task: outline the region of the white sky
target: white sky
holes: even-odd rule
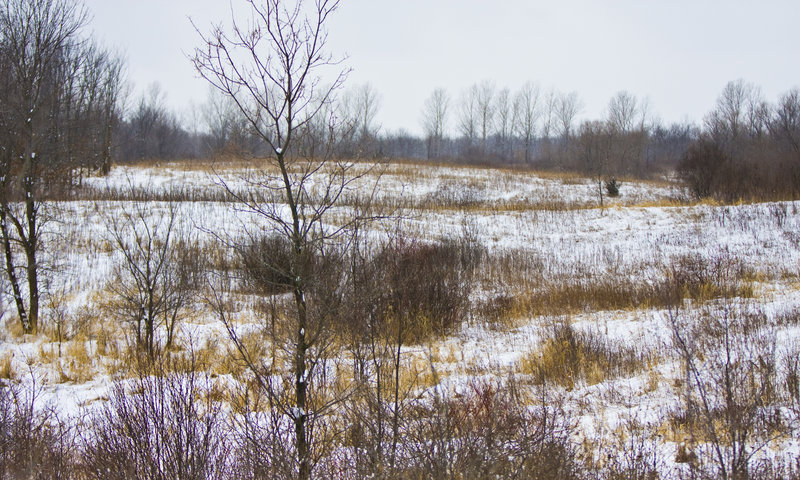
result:
[[[621,89],[649,99],[651,110],[666,122],[687,120],[700,121],[727,82],[741,78],[760,86],[768,101],[800,83],[800,1],[794,0],[391,0],[342,0],[339,10],[329,21],[329,49],[333,54],[348,54],[347,65],[353,68],[347,86],[370,83],[380,92],[382,101],[378,121],[386,132],[404,128],[413,133],[420,133],[420,114],[424,101],[435,87],[445,87],[455,102],[469,85],[485,80],[515,90],[528,79],[564,92],[577,91],[584,103],[582,117],[596,118],[602,115],[610,97]],[[133,85],[134,99],[153,82],[159,82],[171,107],[189,118],[190,107],[204,103],[209,90],[186,58],[200,42],[188,16],[208,32],[212,23],[229,18],[229,0],[84,0],[94,18],[89,28],[105,46],[120,50],[127,58],[128,76]],[[454,131],[456,106],[451,105],[450,131]],[[243,8],[243,0],[232,0],[235,7]]]

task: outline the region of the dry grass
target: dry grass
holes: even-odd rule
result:
[[[25,335],[24,330],[20,322],[18,317],[14,315],[5,320],[5,327],[0,332],[2,332],[2,337],[4,341],[17,340],[22,339]]]
[[[623,375],[631,375],[644,371],[650,362],[649,354],[625,345],[620,342],[607,339],[595,332],[579,332],[567,323],[561,323],[552,328],[538,349],[529,353],[520,360],[519,369],[523,373],[531,376],[534,382],[539,384],[556,383],[570,390],[579,382],[584,381],[591,386]]]
[[[210,338],[203,347],[194,352],[198,368],[208,371],[215,375],[232,375],[237,378],[247,371],[248,366],[241,357],[241,355],[235,346],[229,342],[221,343],[220,339]],[[239,337],[239,343],[246,352],[251,362],[255,365],[259,365],[269,356],[269,343],[261,332],[254,331],[243,335]]]
[[[65,352],[65,362],[59,362],[59,373],[61,382],[67,382],[84,383],[94,378],[96,371],[94,362],[89,350],[88,340],[81,338],[75,338],[68,343]]]
[[[16,373],[13,367],[12,362],[14,356],[13,352],[5,352],[0,358],[0,379],[11,380],[16,379]]]
[[[657,278],[626,276],[608,271],[594,273],[587,267],[578,266],[572,276],[555,278],[548,275],[546,261],[531,251],[514,251],[495,254],[487,260],[481,274],[487,290],[492,291],[499,283],[504,286],[503,292],[481,302],[474,307],[474,311],[489,324],[498,327],[513,327],[533,317],[569,315],[601,311],[653,309],[680,305],[686,298],[701,302],[722,298],[752,298],[756,293],[756,284],[765,278],[745,267],[743,263],[723,249],[711,257],[689,254],[674,258],[661,267]]]

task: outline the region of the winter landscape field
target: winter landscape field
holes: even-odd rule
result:
[[[363,0],[218,0],[110,2],[106,0],[0,0],[0,480],[507,480],[800,480],[800,90],[797,83],[798,2],[570,2],[379,2]]]
[[[798,417],[800,220],[797,201],[730,205],[690,202],[681,186],[668,182],[622,181],[619,195],[599,207],[595,182],[575,175],[537,174],[529,171],[400,163],[373,165],[347,164],[357,175],[348,201],[328,213],[332,227],[359,207],[357,192],[375,190],[372,220],[362,228],[364,252],[392,245],[402,254],[392,263],[412,282],[458,299],[422,294],[407,310],[432,316],[441,303],[458,315],[439,328],[410,327],[403,343],[390,335],[370,340],[384,348],[359,368],[387,368],[397,362],[398,390],[367,381],[377,393],[398,401],[385,412],[386,430],[378,443],[392,443],[392,414],[399,407],[404,456],[417,447],[407,443],[435,426],[447,430],[441,452],[429,446],[430,463],[456,461],[468,452],[503,472],[525,468],[526,458],[549,442],[563,450],[560,468],[613,472],[622,478],[691,477],[693,471],[744,460],[753,468],[767,463],[773,468],[798,458]],[[258,400],[249,361],[282,376],[276,359],[287,336],[276,332],[274,310],[286,295],[277,290],[269,302],[247,260],[247,246],[271,231],[264,217],[225,195],[246,196],[256,168],[222,162],[209,164],[182,163],[114,168],[107,177],[86,178],[85,199],[54,204],[43,238],[46,264],[51,267],[40,334],[22,335],[11,304],[4,305],[0,375],[17,386],[17,402],[28,401],[75,431],[98,431],[98,414],[111,421],[140,413],[132,396],[149,388],[164,389],[161,409],[177,410],[171,387],[194,396],[196,418],[173,417],[210,426],[232,459],[235,448],[247,448],[237,416],[269,412]],[[317,380],[334,401],[316,421],[325,435],[339,428],[320,461],[332,473],[346,459],[359,463],[346,438],[354,408],[365,423],[381,421],[368,401],[356,402],[359,378],[352,370],[363,352],[352,343],[351,332],[339,329],[315,359],[334,379]],[[187,365],[161,361],[168,374],[156,386],[137,360],[137,299],[150,299],[127,269],[152,267],[163,253],[174,276],[176,263],[192,269],[175,310],[166,305],[155,317],[153,346],[165,358],[191,358],[192,386],[170,384]],[[156,297],[175,296],[179,277],[153,277]],[[421,266],[412,257],[433,244],[456,248],[455,263],[440,249]],[[359,321],[354,310],[342,309],[332,321],[347,324]],[[458,409],[470,409],[471,429],[459,424]],[[407,288],[407,281],[390,275],[386,288]],[[190,431],[185,442],[203,442],[202,432]],[[176,424],[159,434],[175,435]]]

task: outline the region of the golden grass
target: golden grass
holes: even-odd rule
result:
[[[644,370],[649,362],[645,355],[619,342],[613,342],[593,332],[577,332],[567,323],[555,327],[544,340],[539,348],[523,356],[518,365],[519,371],[530,376],[535,383],[556,383],[571,391],[579,381],[584,381],[591,386],[624,375],[631,375]]]
[[[14,355],[12,352],[5,352],[0,358],[0,379],[12,380],[16,378],[16,373],[13,367],[12,362]]]
[[[3,336],[5,340],[16,340],[20,339],[24,337],[25,333],[19,318],[15,316],[10,316],[5,322],[4,334]]]
[[[88,341],[82,337],[71,340],[66,346],[64,362],[59,362],[59,372],[61,382],[67,382],[84,383],[94,378],[97,372],[92,357],[89,352]]]

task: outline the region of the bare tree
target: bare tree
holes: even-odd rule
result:
[[[608,109],[608,124],[615,130],[624,134],[632,131],[636,124],[636,120],[639,113],[638,101],[636,97],[628,92],[623,90],[614,95],[609,102]]]
[[[717,100],[716,109],[706,116],[705,121],[707,129],[713,136],[718,137],[725,136],[734,139],[738,138],[744,131],[746,124],[746,111],[748,100],[753,91],[754,86],[740,79],[727,83]]]
[[[486,80],[476,86],[476,105],[481,136],[481,148],[484,155],[487,150],[487,140],[491,133],[496,113],[495,102],[495,87],[493,82]]]
[[[561,94],[558,98],[555,104],[555,115],[560,133],[565,145],[570,139],[575,118],[579,114],[583,107],[582,103],[576,91],[568,93]]]
[[[254,148],[252,144],[249,125],[247,121],[240,113],[237,107],[230,98],[215,89],[211,88],[206,102],[202,108],[202,116],[209,135],[210,148],[212,152],[230,151],[235,152],[253,152]]]
[[[422,114],[422,121],[426,139],[428,156],[429,160],[440,156],[442,152],[442,145],[446,128],[449,103],[450,100],[447,91],[443,88],[436,88],[431,94],[425,102]]]
[[[741,79],[727,83],[717,100],[715,109],[706,116],[704,120],[707,130],[717,144],[721,146],[734,162],[740,162],[747,155],[744,151],[743,145],[752,139],[761,137],[766,133],[770,114],[770,110],[763,98],[760,88]]]
[[[512,151],[512,144],[515,120],[514,115],[515,112],[513,108],[510,91],[508,88],[503,88],[497,94],[494,101],[495,125],[498,138],[500,156],[505,159],[511,155]]]
[[[608,132],[611,136],[613,152],[620,173],[627,174],[631,173],[632,163],[638,155],[639,139],[635,131],[639,126],[637,120],[640,116],[639,103],[635,96],[626,91],[620,91],[611,98],[608,105]]]
[[[315,119],[333,99],[334,92],[341,86],[347,74],[326,50],[327,36],[325,25],[340,3],[335,0],[296,1],[270,0],[262,2],[247,0],[250,21],[245,25],[232,16],[230,29],[218,25],[208,34],[200,33],[204,45],[195,51],[194,63],[199,73],[216,88],[232,99],[258,136],[268,147],[270,153],[266,160],[270,169],[247,179],[253,188],[246,194],[232,192],[251,213],[265,220],[270,235],[278,235],[287,242],[290,255],[285,276],[292,301],[266,319],[265,330],[282,354],[274,357],[272,364],[263,365],[253,360],[238,337],[222,304],[218,311],[260,387],[269,400],[272,412],[278,412],[292,424],[290,457],[295,477],[304,480],[310,478],[316,463],[324,452],[325,418],[342,399],[325,388],[333,381],[327,375],[333,340],[332,322],[338,315],[341,282],[336,280],[338,245],[356,218],[334,227],[326,223],[327,214],[351,188],[356,177],[353,164],[332,159],[330,149],[318,148],[314,157],[303,156],[302,146]],[[334,79],[323,87],[322,75],[331,71]]]
[[[606,122],[598,121],[586,121],[580,125],[577,141],[579,154],[583,163],[583,169],[591,175],[597,186],[598,201],[602,212],[604,197],[603,192],[604,182],[612,146],[613,131]]]
[[[366,83],[348,91],[345,96],[349,99],[347,102],[350,108],[350,115],[355,126],[355,131],[358,137],[358,141],[361,146],[360,150],[365,151],[371,151],[370,147],[376,140],[380,127],[375,122],[381,103],[380,95],[372,84]]]
[[[197,273],[188,270],[189,262],[179,262],[180,255],[186,250],[186,246],[177,238],[176,225],[179,208],[176,203],[169,202],[161,208],[136,201],[107,219],[109,241],[117,247],[123,259],[115,269],[115,277],[109,289],[117,297],[112,303],[116,308],[116,313],[132,325],[135,333],[136,347],[153,360],[159,348],[158,328],[163,326],[165,338],[163,347],[169,349],[173,344],[177,325],[183,310],[191,299],[192,276]]]
[[[782,144],[795,154],[798,165],[800,165],[800,88],[794,88],[780,97],[773,116],[772,120],[768,125],[771,134]]]
[[[524,144],[524,160],[527,165],[531,160],[531,147],[536,134],[537,124],[542,114],[543,107],[540,97],[540,90],[538,84],[529,81],[524,84],[514,97],[514,117],[516,121],[514,131],[522,140]]]
[[[479,94],[477,85],[472,85],[470,88],[463,92],[460,105],[459,118],[459,128],[461,135],[465,138],[468,143],[468,148],[474,146],[475,139],[477,134],[479,109],[478,106],[478,96]]]
[[[543,97],[544,107],[542,118],[541,131],[541,139],[540,158],[549,164],[552,162],[552,139],[556,132],[556,114],[559,97],[558,92],[551,88]]]
[[[130,151],[128,157],[135,159],[161,159],[174,157],[180,148],[178,138],[182,132],[173,113],[166,106],[166,95],[158,82],[154,82],[147,89],[140,99],[135,111],[130,115],[129,124],[131,128]]]

